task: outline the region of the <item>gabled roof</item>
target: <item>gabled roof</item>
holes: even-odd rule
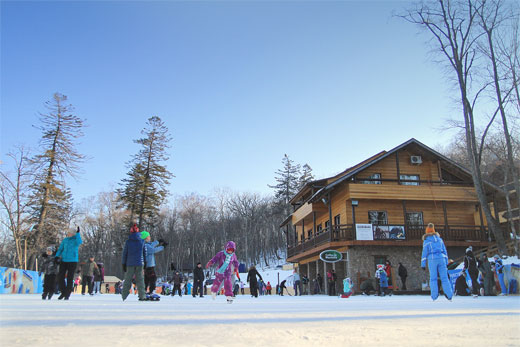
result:
[[[324,193],[328,192],[341,183],[351,179],[358,173],[403,149],[411,145],[416,145],[423,151],[443,161],[458,170],[467,175],[471,178],[471,172],[459,164],[441,154],[417,140],[413,138],[394,148],[387,152],[383,151],[360,163],[346,170],[345,175],[329,184],[318,191],[309,199],[310,203],[321,197]],[[488,182],[484,182],[493,188],[498,190],[499,188]]]

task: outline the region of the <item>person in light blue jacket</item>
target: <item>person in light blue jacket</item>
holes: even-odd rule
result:
[[[58,298],[59,300],[64,299],[68,301],[73,288],[74,276],[78,261],[78,253],[79,247],[82,243],[79,226],[77,227],[77,231],[71,230],[67,233],[67,236],[61,243],[56,254],[56,259],[60,264],[59,268],[58,281],[61,293]],[[65,276],[67,280],[65,285]]]
[[[435,231],[433,223],[429,223],[423,236],[423,247],[421,263],[421,268],[425,271],[427,260],[430,276],[430,281],[431,299],[436,300],[439,294],[438,287],[438,278],[440,278],[444,293],[447,299],[451,301],[453,294],[452,288],[447,271],[448,257],[445,245],[439,234]]]
[[[155,253],[161,252],[167,244],[164,240],[151,241],[150,233],[146,231],[141,231],[141,237],[145,242],[144,246],[146,251],[146,256],[144,278],[145,289],[147,290],[147,294],[152,295],[156,287],[156,283],[157,277],[155,271]]]
[[[495,271],[497,275],[500,284],[501,290],[501,292],[502,293],[498,294],[502,296],[507,295],[507,290],[504,279],[504,266],[502,260],[501,260],[499,255],[498,254],[494,256],[495,266]]]

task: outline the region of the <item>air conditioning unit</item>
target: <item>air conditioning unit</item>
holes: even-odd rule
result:
[[[411,156],[410,158],[411,164],[413,164],[417,165],[422,163],[422,157],[420,156]]]

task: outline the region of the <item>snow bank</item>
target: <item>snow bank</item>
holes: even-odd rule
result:
[[[520,300],[518,296],[469,298],[456,297],[451,303],[442,298],[434,302],[427,296],[406,296],[376,297],[356,296],[345,299],[325,296],[269,297],[252,298],[248,295],[238,296],[233,304],[226,304],[223,296],[214,301],[210,298],[176,297],[163,297],[160,302],[139,302],[133,294],[124,303],[118,295],[105,294],[92,297],[73,294],[70,301],[42,301],[39,295],[0,295],[0,340],[3,346],[147,346],[242,346],[246,345],[277,346],[351,345],[360,346],[396,345],[401,346],[518,346],[520,339]]]

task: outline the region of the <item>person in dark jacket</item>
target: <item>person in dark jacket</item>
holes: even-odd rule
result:
[[[479,261],[477,265],[479,270],[482,274],[483,280],[483,286],[484,296],[493,296],[494,294],[493,289],[495,285],[493,277],[493,271],[490,263],[486,255],[482,254]]]
[[[46,252],[42,254],[43,260],[41,267],[40,276],[43,272],[44,278],[42,300],[46,299],[50,300],[54,293],[55,289],[55,285],[56,277],[58,270],[58,262],[53,254],[54,248],[52,247],[47,247]]]
[[[400,277],[402,284],[402,290],[407,290],[406,286],[407,270],[402,264],[402,263],[399,262],[398,272],[398,276]]]
[[[204,275],[204,271],[200,262],[198,262],[196,267],[194,270],[194,277],[192,295],[194,297],[196,297],[198,292],[200,297],[203,297],[203,285],[205,277]]]
[[[247,280],[250,284],[250,288],[251,294],[254,297],[258,297],[258,285],[257,276],[262,280],[263,280],[261,276],[256,269],[254,265],[252,265],[248,273]]]
[[[363,295],[370,295],[370,294],[372,291],[377,292],[376,287],[373,279],[367,279],[360,284],[360,289],[363,293]]]
[[[283,296],[283,293],[284,289],[287,289],[285,284],[286,282],[286,280],[284,280],[280,283],[279,288],[279,295]]]
[[[181,285],[183,282],[183,278],[182,274],[178,271],[177,270],[173,276],[172,281],[174,286],[171,295],[174,296],[176,292],[177,290],[179,295],[181,298],[182,296]]]
[[[468,296],[470,295],[470,291],[466,281],[466,273],[462,272],[460,276],[457,279],[455,285],[455,291],[454,295],[461,296]]]
[[[322,292],[323,284],[323,278],[320,273],[318,273],[316,279],[316,281],[318,285],[318,292],[315,294],[320,294]]]
[[[61,243],[56,254],[56,260],[60,263],[58,277],[58,281],[60,285],[60,291],[61,293],[57,300],[64,299],[68,301],[73,289],[74,275],[78,262],[78,251],[79,247],[82,243],[79,226],[76,231],[70,229],[65,239]],[[65,276],[67,280],[65,283]]]
[[[128,297],[134,276],[136,283],[140,301],[146,301],[146,296],[144,283],[143,270],[145,266],[146,253],[146,249],[144,245],[144,241],[141,237],[139,229],[135,223],[130,230],[130,235],[124,246],[122,257],[122,266],[124,274],[124,279],[122,293],[123,302]]]
[[[95,276],[99,271],[97,264],[94,261],[94,256],[90,256],[87,262],[83,265],[81,269],[82,275],[82,289],[81,291],[82,295],[85,295],[85,288],[89,287],[88,288],[88,294],[93,295],[93,285]]]
[[[423,236],[423,247],[421,261],[421,268],[426,271],[426,263],[428,263],[430,282],[431,297],[434,301],[438,298],[439,294],[437,279],[440,278],[442,283],[442,288],[447,299],[451,300],[453,295],[452,286],[447,273],[448,256],[446,248],[443,241],[438,233],[435,231],[433,223],[429,223]]]
[[[479,272],[477,267],[477,263],[472,251],[472,246],[469,246],[466,250],[464,260],[464,265],[463,272],[467,271],[471,279],[472,285],[472,292],[474,297],[478,297],[480,290],[480,286],[478,282],[478,278]]]
[[[103,263],[97,263],[98,270],[94,275],[94,293],[98,294],[97,293],[101,294],[101,285],[104,281],[104,267]]]

